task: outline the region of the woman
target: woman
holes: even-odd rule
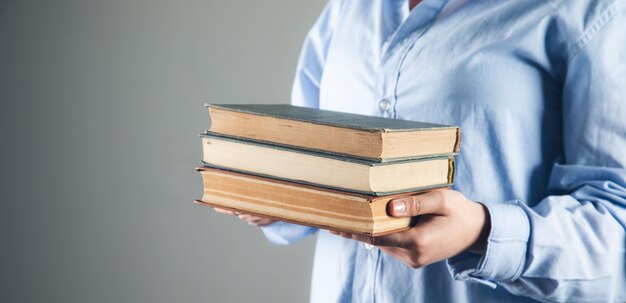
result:
[[[292,104],[338,111],[462,126],[463,140],[454,190],[440,190],[391,202],[388,209],[395,216],[422,216],[416,226],[408,231],[375,239],[318,231],[311,300],[318,302],[471,302],[525,302],[529,301],[596,302],[626,301],[626,30],[626,2],[617,0],[551,0],[502,1],[438,0],[411,1],[393,0],[361,1],[331,0],[306,38],[299,63],[292,96]],[[316,229],[241,215],[243,219],[260,226],[273,243],[287,244],[314,233]]]

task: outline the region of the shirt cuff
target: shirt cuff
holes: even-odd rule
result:
[[[463,253],[448,260],[448,266],[453,277],[457,280],[479,282],[495,288],[495,282],[510,282],[519,278],[523,270],[526,259],[527,248],[530,231],[529,219],[517,200],[499,204],[484,204],[489,211],[491,223],[491,230],[487,242],[487,249],[483,256],[472,253]]]
[[[267,225],[260,228],[266,237],[271,243],[279,245],[288,245],[313,233],[318,229],[315,228],[279,221]]]

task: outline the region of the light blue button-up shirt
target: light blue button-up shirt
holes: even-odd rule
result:
[[[614,0],[449,0],[424,0],[410,12],[406,0],[331,0],[306,38],[298,66],[292,99],[292,104],[338,111],[462,126],[463,137],[455,188],[471,199],[486,204],[490,213],[492,227],[485,256],[468,253],[418,269],[411,269],[377,248],[369,249],[362,244],[311,228],[278,222],[262,229],[272,242],[287,244],[318,231],[312,283],[311,300],[316,302],[523,302],[535,300],[573,302],[626,302],[626,1]]]

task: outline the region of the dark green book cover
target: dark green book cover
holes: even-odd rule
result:
[[[286,104],[206,104],[207,107],[219,108],[260,115],[263,115],[285,119],[302,121],[317,124],[325,125],[369,131],[398,132],[453,128],[459,128],[456,126],[451,126],[421,122],[387,118],[354,114],[310,108],[294,106]]]
[[[280,104],[206,104],[212,120],[209,132],[222,134],[237,138],[305,149],[380,162],[390,162],[434,156],[450,156],[458,153],[460,145],[460,127],[346,113]]]

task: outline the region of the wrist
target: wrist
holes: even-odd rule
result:
[[[487,248],[488,238],[491,231],[491,223],[489,211],[487,207],[481,203],[475,203],[481,206],[482,212],[483,224],[479,235],[475,242],[468,248],[467,252],[475,253],[483,256]]]

